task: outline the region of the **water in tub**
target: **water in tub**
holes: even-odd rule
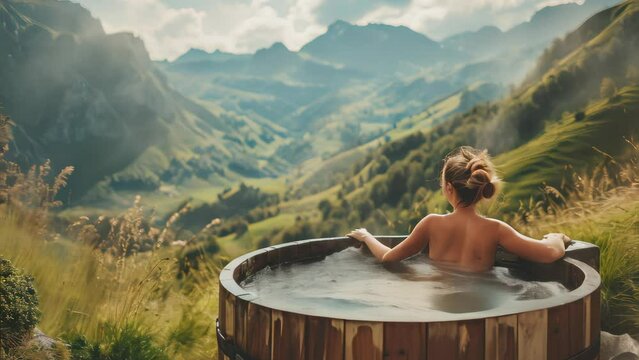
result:
[[[490,271],[479,273],[466,273],[433,263],[424,255],[418,255],[398,263],[381,264],[372,256],[355,248],[348,248],[316,261],[281,265],[274,268],[266,267],[242,282],[241,286],[259,297],[263,304],[285,304],[286,310],[303,313],[308,311],[337,318],[352,318],[355,313],[358,318],[374,318],[381,313],[391,317],[395,315],[405,317],[418,312],[470,313],[511,305],[517,301],[548,298],[569,291],[558,282],[525,281],[517,277],[504,267],[495,267]]]

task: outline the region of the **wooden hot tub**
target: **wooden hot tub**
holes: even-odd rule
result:
[[[563,295],[529,302],[517,308],[498,308],[472,313],[452,313],[424,319],[417,314],[410,319],[389,319],[380,314],[379,318],[333,318],[311,313],[295,313],[288,311],[285,303],[274,306],[265,304],[256,296],[240,287],[239,283],[248,276],[265,267],[321,257],[359,244],[348,237],[299,241],[270,247],[251,252],[230,262],[220,273],[218,335],[219,359],[324,359],[328,360],[357,359],[597,359],[599,354],[600,302],[599,249],[592,244],[576,241],[567,250],[566,257],[552,264],[534,264],[521,261],[514,255],[499,250],[496,259],[496,265],[522,269],[535,275],[535,279],[558,281],[571,291]],[[402,240],[404,236],[377,237],[391,248]]]

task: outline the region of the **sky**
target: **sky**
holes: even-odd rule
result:
[[[152,59],[157,60],[173,60],[191,48],[199,48],[210,52],[217,49],[235,53],[248,53],[271,45],[275,42],[283,42],[290,50],[297,50],[315,37],[324,33],[329,25],[337,20],[344,20],[354,24],[383,23],[393,25],[404,25],[436,40],[464,31],[474,31],[485,25],[494,25],[504,30],[527,20],[539,9],[545,6],[580,1],[570,0],[74,0],[90,10],[93,16],[100,19],[107,33],[126,31],[131,32],[143,39]]]

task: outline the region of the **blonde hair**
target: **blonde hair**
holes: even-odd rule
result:
[[[496,193],[498,184],[501,180],[496,176],[494,167],[486,150],[479,150],[469,146],[461,146],[450,153],[444,158],[444,162],[442,170],[442,186],[449,182],[454,188],[459,200],[457,204],[465,207],[470,206],[478,202],[484,198],[490,198]]]

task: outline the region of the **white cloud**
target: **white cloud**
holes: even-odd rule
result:
[[[326,0],[125,0],[74,0],[79,2],[101,20],[107,32],[130,31],[143,39],[153,59],[173,59],[193,47],[200,48],[210,51],[217,49],[232,52],[252,52],[259,48],[266,47],[277,41],[285,43],[289,48],[296,50],[315,37],[324,32],[328,24],[342,17],[338,10],[333,13],[334,19],[324,18],[321,22],[316,15]],[[564,0],[412,0],[407,4],[400,5],[382,1],[372,2],[369,10],[357,19],[345,19],[360,24],[379,22],[397,25],[404,25],[438,39],[463,30],[473,30],[483,25],[493,24],[506,28],[528,19],[540,5],[569,2]]]
[[[569,0],[546,0],[548,1],[543,1],[537,4],[536,5],[536,9],[540,9],[547,6],[554,6],[569,3],[577,3],[581,5],[586,1],[584,0],[573,1]]]
[[[316,7],[321,4],[321,0],[300,0],[289,4],[279,1],[275,3],[269,0],[253,0],[247,3],[218,0],[210,1],[204,6],[181,7],[171,6],[159,0],[78,0],[81,4],[87,8],[102,21],[105,31],[110,32],[129,31],[142,38],[152,58],[157,59],[173,59],[193,47],[212,51],[216,49],[232,52],[252,52],[259,48],[270,46],[273,42],[282,41],[290,48],[296,49],[325,30],[325,25],[317,24],[314,14]]]
[[[373,9],[357,21],[358,25],[373,22],[384,23],[396,25],[405,25],[412,29],[423,33],[433,38],[438,39],[463,31],[474,30],[486,25],[493,25],[505,30],[530,18],[534,12],[544,6],[575,2],[570,0],[467,0],[463,1],[455,0],[412,0],[405,8],[396,8],[388,6],[383,6]]]

